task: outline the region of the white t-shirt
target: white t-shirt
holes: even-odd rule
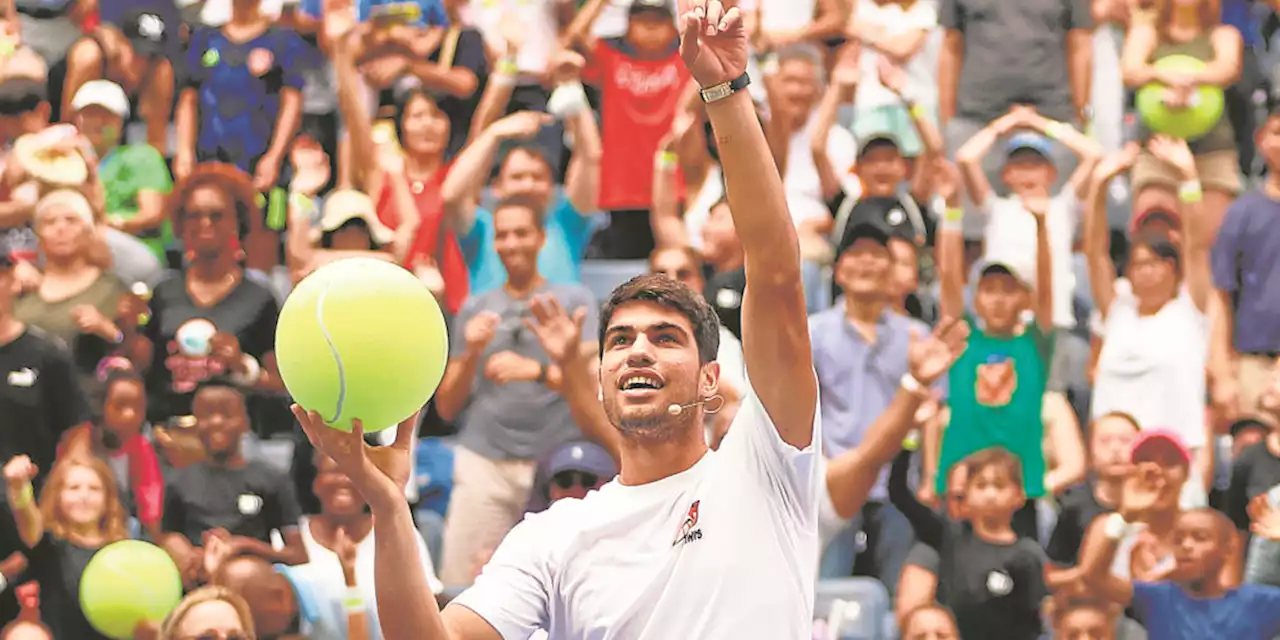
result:
[[[486,42],[492,47],[505,50],[506,42],[501,29],[504,17],[519,21],[525,41],[517,54],[516,63],[524,81],[530,81],[542,75],[546,70],[552,48],[556,43],[558,32],[555,13],[559,4],[566,0],[469,0],[464,18],[464,23],[473,26],[480,31]]]
[[[807,220],[829,218],[831,214],[822,193],[821,183],[813,157],[810,141],[813,122],[812,116],[807,123],[790,138],[784,185],[787,201],[793,220],[797,225]],[[856,143],[851,133],[842,127],[832,126],[828,136],[827,155],[838,177],[848,174],[856,160]]]
[[[1045,216],[1051,256],[1054,326],[1068,329],[1076,325],[1072,306],[1075,282],[1072,260],[1074,238],[1077,227],[1080,205],[1073,188],[1068,185],[1051,200]],[[992,194],[986,203],[985,254],[1012,260],[1017,265],[1028,265],[1033,271],[1022,276],[1034,283],[1036,263],[1036,218],[1026,211],[1017,197],[1000,197]]]
[[[529,516],[508,534],[473,586],[453,602],[477,612],[507,640],[525,640],[541,627],[552,640],[669,640],[680,638],[807,638],[812,623],[817,547],[817,503],[822,484],[820,419],[815,411],[812,445],[801,451],[782,441],[755,394],[747,394],[719,451],[709,452],[689,470],[645,485],[625,486],[615,480],[583,499],[561,499],[544,512]]]
[[[303,517],[300,522],[303,543],[308,555],[308,562],[305,570],[315,588],[324,587],[323,592],[318,592],[319,596],[328,600],[336,599],[340,602],[345,595],[345,583],[341,562],[335,553],[315,540],[310,531],[309,518]],[[374,570],[375,538],[372,529],[367,536],[357,544],[355,569],[356,581],[365,601],[367,619],[374,639],[381,637],[377,613]],[[418,560],[433,593],[438,594],[445,588],[436,575],[430,555],[423,540],[418,536]],[[341,626],[345,629],[345,616],[341,620]],[[327,625],[312,623],[322,628]]]
[[[1142,429],[1168,429],[1177,433],[1189,449],[1206,446],[1205,398],[1206,394],[1205,370],[1209,344],[1209,323],[1206,315],[1199,310],[1185,289],[1153,315],[1141,316],[1138,312],[1138,302],[1127,279],[1121,278],[1115,282],[1115,296],[1108,310],[1103,327],[1103,345],[1098,359],[1091,406],[1092,417],[1096,418],[1110,412],[1120,411],[1132,415]]]
[[[817,6],[816,0],[741,0],[739,9],[743,11],[759,10],[761,15],[761,25],[763,30],[767,32],[792,31],[803,28],[812,22],[816,16]]]
[[[703,246],[702,227],[709,217],[711,208],[725,196],[722,172],[719,165],[713,165],[708,170],[707,176],[703,184],[692,201],[688,202],[685,208],[683,219],[691,246],[697,249],[701,250]]]
[[[907,10],[900,3],[893,0],[880,4],[872,0],[858,0],[855,10],[855,21],[876,27],[877,32],[886,37],[896,37],[909,32],[936,28],[938,21],[937,11],[931,2],[917,1]],[[878,69],[879,52],[870,47],[863,46],[859,58],[859,65],[862,75],[855,98],[855,105],[859,108],[871,108],[902,105],[901,99],[880,84]],[[907,77],[907,94],[921,100],[926,96],[932,97],[932,90],[936,82],[935,75],[936,65],[931,66],[921,50],[903,67]]]

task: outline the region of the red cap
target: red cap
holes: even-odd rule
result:
[[[1191,461],[1191,456],[1190,452],[1179,435],[1171,430],[1163,429],[1143,430],[1133,445],[1131,451],[1131,462],[1138,462],[1138,456],[1144,448],[1149,449],[1162,445],[1175,449],[1184,463],[1189,465]]]

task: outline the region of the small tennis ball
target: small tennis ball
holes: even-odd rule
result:
[[[350,432],[353,418],[360,419],[367,433],[393,427],[422,407],[438,388],[449,355],[446,321],[433,295],[417,277],[395,264],[370,258],[351,258],[324,265],[300,282],[283,305],[277,325],[275,352],[279,370],[288,391],[300,406],[319,413],[329,426]]]
[[[1136,98],[1136,106],[1144,124],[1154,132],[1184,139],[1193,139],[1205,135],[1218,123],[1224,112],[1225,100],[1223,88],[1201,84],[1194,89],[1189,107],[1176,109],[1168,107],[1164,101],[1167,86],[1151,82],[1138,90]],[[1156,69],[1181,73],[1191,73],[1204,69],[1204,61],[1185,55],[1169,55],[1153,63]]]
[[[182,599],[182,583],[178,568],[166,552],[153,544],[135,540],[124,540],[105,546],[92,556],[80,579],[80,602],[82,610],[90,624],[101,633],[116,640],[127,640],[133,638],[135,629],[141,621],[161,622]]]

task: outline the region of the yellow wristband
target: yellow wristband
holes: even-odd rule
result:
[[[498,61],[496,70],[499,74],[513,76],[518,75],[519,71],[519,67],[514,60],[506,59]]]
[[[945,211],[944,218],[947,222],[959,222],[963,221],[964,215],[964,208],[954,207],[956,208],[949,208]]]
[[[10,493],[11,505],[14,509],[21,509],[30,505],[34,498],[34,493],[32,485],[28,481],[16,494]]]
[[[914,120],[921,120],[926,119],[928,115],[927,110],[923,105],[917,103],[911,105],[908,111],[910,116]]]
[[[1182,183],[1179,187],[1178,196],[1180,201],[1184,203],[1196,203],[1201,201],[1203,196],[1202,186],[1199,181],[1190,181]]]
[[[655,161],[658,168],[665,169],[670,169],[675,167],[678,162],[678,157],[676,153],[671,151],[659,151],[655,158]]]
[[[1064,123],[1055,121],[1049,121],[1044,128],[1044,133],[1046,137],[1055,140],[1059,139],[1066,131],[1069,126]]]

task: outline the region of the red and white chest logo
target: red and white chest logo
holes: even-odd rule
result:
[[[684,520],[678,529],[677,534],[672,546],[676,546],[683,543],[689,543],[702,539],[702,532],[697,526],[698,524],[700,500],[692,503]]]

